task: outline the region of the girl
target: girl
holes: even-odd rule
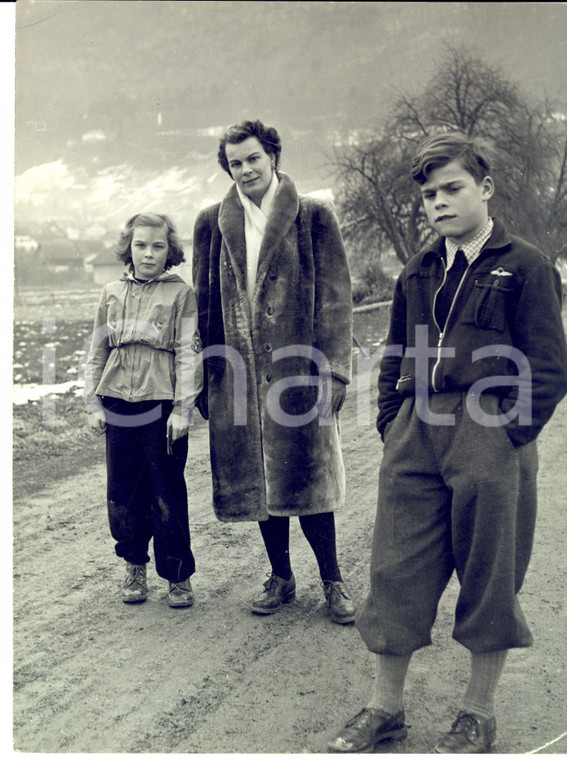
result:
[[[183,250],[172,222],[166,215],[146,213],[133,216],[120,234],[116,254],[129,268],[120,279],[104,285],[97,310],[91,347],[86,362],[84,396],[90,427],[106,436],[108,516],[116,553],[127,562],[121,600],[127,603],[145,601],[147,597],[146,568],[149,542],[152,537],[157,573],[169,582],[168,602],[171,607],[187,607],[194,604],[190,578],[194,572],[195,564],[190,545],[186,483],[184,477],[188,448],[188,430],[196,398],[202,387],[201,345],[196,327],[196,303],[193,290],[176,274],[169,273],[170,268],[184,261]]]

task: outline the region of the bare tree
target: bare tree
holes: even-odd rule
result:
[[[553,258],[566,253],[565,238],[567,223],[567,119],[549,104],[535,108],[522,94],[517,84],[511,81],[499,70],[467,52],[448,48],[434,75],[422,94],[416,97],[400,96],[379,133],[365,142],[336,151],[332,161],[338,186],[337,200],[345,238],[355,246],[358,255],[375,264],[383,251],[392,250],[403,265],[432,235],[422,211],[419,189],[410,178],[411,158],[420,140],[430,133],[458,129],[484,140],[492,160],[497,191],[490,209],[492,214],[503,219],[513,231],[535,242]]]

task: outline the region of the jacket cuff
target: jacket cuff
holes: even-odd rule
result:
[[[104,408],[100,400],[97,396],[92,396],[88,398],[84,398],[84,403],[87,414],[96,413],[94,412],[104,411]]]

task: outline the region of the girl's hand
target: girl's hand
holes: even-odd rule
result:
[[[100,434],[102,434],[106,429],[106,418],[104,412],[100,411],[96,411],[88,414],[88,423],[89,427]]]
[[[169,417],[167,423],[167,438],[169,443],[173,443],[180,438],[188,434],[189,430],[189,422],[187,416],[172,412]]]

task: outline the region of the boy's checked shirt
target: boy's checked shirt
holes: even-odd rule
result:
[[[446,253],[446,261],[447,271],[451,268],[455,260],[456,253],[459,249],[463,251],[468,262],[469,266],[473,263],[480,253],[485,244],[491,236],[494,224],[492,218],[489,218],[486,225],[483,228],[473,239],[465,244],[459,245],[454,243],[448,238],[445,239]]]

